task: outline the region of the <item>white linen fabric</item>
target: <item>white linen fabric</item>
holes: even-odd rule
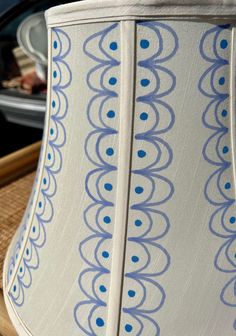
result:
[[[61,336],[89,335],[94,336],[137,335],[148,336],[233,336],[236,332],[236,288],[235,129],[235,14],[234,1],[100,1],[91,0],[50,9],[46,14],[49,40],[49,75],[48,104],[43,143],[37,175],[25,216],[9,248],[4,267],[4,294],[10,316],[20,336],[30,335]]]

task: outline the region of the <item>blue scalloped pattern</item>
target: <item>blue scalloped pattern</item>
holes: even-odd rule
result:
[[[212,132],[203,147],[203,156],[206,161],[214,167],[214,171],[208,178],[205,185],[204,193],[207,200],[215,209],[210,217],[209,226],[211,232],[216,236],[224,241],[215,255],[214,264],[217,270],[227,274],[232,275],[221,291],[220,298],[223,303],[230,307],[236,307],[236,252],[235,199],[232,186],[234,182],[232,174],[231,151],[229,147],[230,140],[230,136],[228,127],[229,123],[229,113],[228,109],[229,105],[229,86],[225,77],[225,72],[229,72],[229,54],[225,53],[229,47],[230,42],[223,35],[226,31],[230,29],[230,25],[215,26],[204,33],[200,43],[200,53],[202,57],[209,65],[209,66],[202,75],[199,82],[199,90],[209,101],[203,113],[202,119],[204,126]],[[236,329],[236,319],[234,322],[234,329]]]
[[[174,111],[168,102],[168,96],[174,91],[176,84],[175,76],[166,63],[175,56],[178,49],[178,37],[174,30],[168,25],[163,23],[148,21],[137,23],[141,30],[138,34],[137,49],[138,47],[137,81],[136,85],[140,87],[142,94],[136,98],[136,104],[135,125],[141,125],[134,128],[133,153],[135,157],[132,161],[131,192],[126,262],[123,299],[126,303],[123,307],[124,315],[122,319],[121,332],[137,335],[160,335],[160,328],[155,318],[151,315],[162,308],[166,297],[165,291],[158,279],[169,268],[171,259],[169,254],[160,241],[169,232],[170,222],[167,214],[161,210],[161,205],[166,203],[174,193],[174,185],[164,174],[165,170],[170,166],[173,156],[171,147],[162,137],[172,130],[175,119]],[[149,299],[155,297],[155,302]],[[141,113],[136,111],[146,111]]]
[[[36,195],[36,191],[35,187],[36,187],[38,181],[38,177],[40,169],[40,165],[42,160],[43,144],[41,147],[40,154],[38,162],[38,166],[37,171],[32,189],[32,190],[26,210],[20,226],[17,233],[17,237],[13,252],[10,258],[8,269],[7,278],[7,282],[8,284],[11,279],[12,275],[21,250],[25,235],[29,222],[31,209]]]
[[[37,196],[37,202],[34,211],[34,216],[25,247],[21,246],[18,240],[15,248],[21,247],[21,260],[16,273],[15,278],[10,290],[9,294],[14,304],[20,307],[24,304],[25,296],[25,290],[31,286],[32,282],[32,271],[38,269],[40,264],[39,250],[46,244],[46,226],[52,222],[54,215],[54,211],[53,198],[57,191],[57,182],[56,177],[61,170],[63,162],[62,157],[62,149],[66,142],[66,131],[63,123],[68,111],[68,99],[65,91],[70,85],[72,78],[71,71],[66,61],[66,58],[70,52],[71,48],[71,44],[69,36],[61,29],[56,28],[52,30],[53,44],[52,71],[52,111],[50,119],[50,127],[48,131],[48,138],[45,163],[40,182],[40,190]],[[27,226],[23,225],[20,236],[21,241]]]
[[[118,91],[116,87],[118,80],[114,73],[116,73],[120,63],[117,53],[117,41],[110,40],[111,33],[118,29],[118,24],[110,25],[106,28],[88,37],[84,43],[83,50],[86,56],[96,63],[87,74],[87,86],[93,93],[87,108],[87,117],[92,130],[88,135],[85,142],[85,151],[87,159],[91,163],[93,168],[87,173],[85,184],[85,189],[87,194],[91,200],[91,202],[84,212],[84,222],[88,230],[89,234],[80,244],[79,249],[80,255],[85,264],[85,268],[81,272],[78,280],[80,291],[85,295],[86,299],[79,302],[74,309],[74,317],[77,324],[83,334],[90,335],[104,335],[104,330],[106,323],[106,310],[107,304],[106,300],[108,291],[111,253],[109,249],[112,237],[111,226],[112,216],[106,216],[107,213],[114,214],[114,203],[115,195],[113,185],[117,168],[116,161],[112,161],[110,157],[113,156],[114,147],[107,149],[107,155],[104,155],[105,149],[104,143],[114,144],[118,131],[115,125],[108,122],[109,118],[113,119],[117,111],[111,110],[107,110],[108,106],[117,107]],[[119,32],[115,35],[119,37]]]

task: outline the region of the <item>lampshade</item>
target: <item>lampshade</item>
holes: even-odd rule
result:
[[[236,9],[234,1],[121,0],[117,1],[101,1],[90,0],[52,8],[46,13],[49,47],[49,88],[43,144],[36,179],[25,215],[7,253],[4,269],[4,292],[7,309],[19,335],[50,336],[123,336],[127,335],[144,336],[233,336],[236,332],[236,289],[235,128],[235,21]]]

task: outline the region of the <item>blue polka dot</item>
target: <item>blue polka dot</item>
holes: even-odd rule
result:
[[[48,160],[51,160],[51,154],[49,152],[47,158],[48,156]]]
[[[222,76],[219,80],[219,85],[224,85],[225,83],[225,78],[223,77]]]
[[[109,224],[111,222],[111,218],[109,216],[105,216],[103,219],[106,224]]]
[[[16,259],[18,259],[18,254],[16,254]]]
[[[106,153],[108,156],[112,156],[114,153],[114,152],[113,148],[109,147],[111,148],[107,148]]]
[[[34,234],[36,230],[35,225],[32,229],[32,230]]]
[[[12,270],[10,270],[10,275],[12,275]]]
[[[227,182],[224,187],[226,188],[224,189],[230,189],[231,188],[231,184],[228,182]]]
[[[223,152],[224,154],[228,153],[229,149],[227,146],[224,146],[223,148]]]
[[[55,69],[53,72],[53,77],[56,78],[57,76],[57,71]]]
[[[56,104],[54,100],[52,102],[52,107],[55,108]]]
[[[13,290],[15,293],[16,291],[16,287],[17,289],[16,285],[14,285]]]
[[[143,121],[147,120],[148,118],[148,114],[146,112],[142,112],[140,115],[140,119]]]
[[[45,178],[43,178],[43,184],[46,185],[47,181],[47,179]]]
[[[110,191],[114,188],[113,187],[112,184],[108,183],[105,183],[104,186],[105,190]]]
[[[52,127],[50,130],[50,134],[53,135],[54,133],[54,131]]]
[[[135,223],[134,221],[135,226],[141,226],[143,224],[141,220],[140,219],[136,219]]]
[[[141,83],[141,86],[146,87],[150,84],[150,80],[146,79],[142,79],[140,83]]]
[[[109,258],[109,253],[107,251],[103,251],[102,254],[103,258],[107,258],[105,259]]]
[[[96,321],[97,326],[99,327],[103,327],[104,325],[105,324],[103,319],[101,318],[97,318]]]
[[[38,205],[39,205],[39,208],[43,207],[42,206],[42,202],[40,201]]]
[[[224,109],[224,111],[223,109],[221,113],[222,117],[226,117],[228,112],[226,112],[228,111]]]
[[[107,117],[110,118],[114,118],[115,116],[115,112],[112,110],[111,110],[107,112]]]
[[[131,257],[132,262],[137,263],[139,261],[139,257],[137,256],[132,256],[132,259]]]
[[[26,255],[29,255],[29,249],[27,247],[26,251]]]
[[[128,324],[126,324],[125,327],[125,331],[127,332],[131,332],[133,328],[132,325]]]
[[[135,192],[138,194],[144,193],[142,192],[144,191],[143,187],[139,186],[135,188]]]
[[[222,39],[220,43],[220,45],[222,49],[226,49],[228,45],[228,41],[226,39]]]
[[[102,293],[103,291],[103,293],[107,291],[106,287],[103,285],[102,284],[99,288]]]
[[[143,158],[146,156],[146,152],[144,150],[140,150],[137,152],[138,156],[138,157]]]
[[[134,297],[136,294],[134,290],[129,290],[128,293],[129,298],[130,297]]]
[[[233,215],[230,219],[230,223],[233,224],[235,223],[236,219]]]
[[[114,51],[115,50],[117,50],[118,46],[116,42],[111,42],[110,45],[110,49]]]
[[[147,49],[148,48],[150,44],[148,40],[144,39],[143,38],[140,42],[140,47],[143,49]]]
[[[53,45],[54,49],[57,49],[57,41],[54,41]]]
[[[117,83],[117,79],[115,77],[111,77],[109,80],[109,84],[111,85],[115,85]]]
[[[23,270],[21,266],[20,268],[20,272],[21,274]]]

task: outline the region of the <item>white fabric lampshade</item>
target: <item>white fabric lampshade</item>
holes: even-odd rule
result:
[[[233,336],[236,332],[236,282],[235,135],[235,19],[236,12],[235,1],[173,1],[169,0],[111,1],[90,0],[52,8],[46,14],[49,42],[49,82],[47,112],[42,150],[36,180],[24,218],[9,248],[4,267],[4,291],[6,304],[11,318],[20,336],[96,336],[201,336]]]

